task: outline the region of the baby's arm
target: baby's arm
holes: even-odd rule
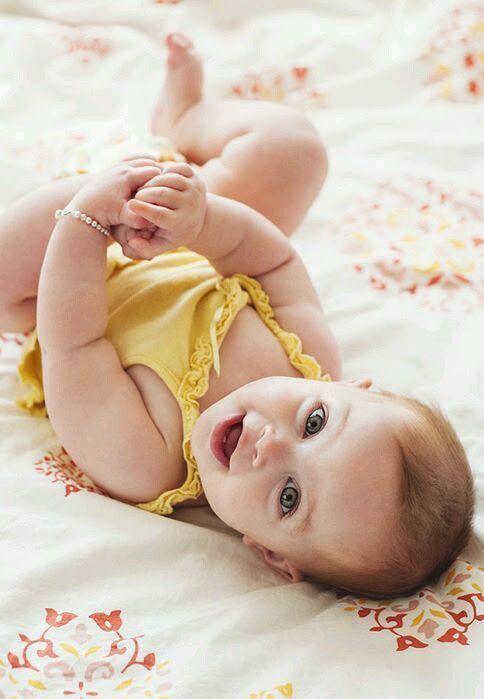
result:
[[[190,246],[194,251],[207,257],[218,272],[224,276],[240,273],[256,278],[269,296],[273,308],[292,305],[296,302],[303,302],[320,306],[319,298],[305,267],[300,257],[285,235],[271,222],[261,214],[242,203],[212,194],[207,194],[207,211],[203,228],[196,241]]]
[[[115,347],[104,337],[108,320],[108,298],[105,284],[107,237],[86,224],[93,223],[89,217],[85,222],[72,216],[65,216],[56,221],[48,243],[40,275],[37,314],[37,335],[42,353],[42,376],[46,409],[57,437],[71,457],[84,472],[111,495],[129,502],[145,502],[156,498],[159,493],[177,487],[184,477],[183,466],[178,459],[178,445],[173,444],[170,434],[161,432],[153,420],[136,384],[124,369]],[[131,166],[119,167],[96,175],[92,186],[88,183],[72,198],[66,208],[88,213],[105,228],[113,220],[127,220],[121,212],[126,200],[157,168],[143,166],[143,159]]]
[[[153,233],[151,239],[137,240],[136,244],[143,257],[150,259],[164,250],[183,245],[208,258],[217,271],[224,276],[243,273],[258,280],[267,294],[277,320],[281,327],[299,336],[305,352],[314,356],[321,366],[323,373],[329,373],[334,380],[341,377],[341,359],[339,349],[325,317],[316,291],[301,258],[282,232],[261,214],[242,203],[210,193],[206,195],[203,184],[188,165],[184,163],[168,166],[170,173],[157,176],[140,189],[130,204],[135,212],[158,226],[158,233]]]
[[[314,357],[320,365],[323,374],[328,373],[334,381],[340,379],[342,366],[339,348],[322,309],[316,290],[302,260],[285,236],[264,216],[244,204],[209,193],[207,212],[203,229],[192,249],[208,257],[215,269],[226,276],[237,272],[244,273],[257,279],[268,296],[277,321],[286,330],[294,333],[301,339],[304,352]]]

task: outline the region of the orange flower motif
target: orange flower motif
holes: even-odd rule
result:
[[[402,636],[397,639],[397,650],[401,651],[405,650],[410,647],[417,648],[423,648],[428,645],[424,643],[412,636]]]
[[[96,613],[89,615],[89,618],[92,618],[101,630],[108,632],[114,631],[118,631],[122,625],[121,614],[121,610],[113,610],[109,615],[101,613]]]
[[[77,615],[71,613],[65,612],[59,614],[55,609],[50,608],[46,608],[46,621],[48,625],[58,628],[63,626],[69,623],[73,619],[77,617]]]
[[[438,640],[442,642],[447,642],[451,643],[456,641],[462,645],[469,645],[468,640],[464,633],[461,632],[454,628],[450,628],[446,633],[441,636]]]

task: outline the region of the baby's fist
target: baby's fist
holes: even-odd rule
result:
[[[129,203],[128,208],[134,213],[155,224],[158,229],[149,240],[137,236],[129,242],[146,260],[168,250],[181,246],[189,247],[197,237],[203,227],[206,211],[206,188],[204,183],[191,166],[186,163],[164,163],[162,174],[157,175],[143,185]]]

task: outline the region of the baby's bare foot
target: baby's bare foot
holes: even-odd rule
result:
[[[151,130],[154,135],[172,136],[177,122],[184,112],[201,99],[202,95],[203,71],[202,63],[189,38],[179,32],[168,34],[165,39],[168,52],[165,81],[155,106],[151,122]]]

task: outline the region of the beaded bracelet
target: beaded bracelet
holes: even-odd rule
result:
[[[99,223],[86,214],[76,210],[61,209],[57,209],[55,213],[55,219],[57,220],[64,216],[71,215],[78,219],[82,220],[82,221],[103,233],[106,236],[110,237],[110,231],[104,227]]]

